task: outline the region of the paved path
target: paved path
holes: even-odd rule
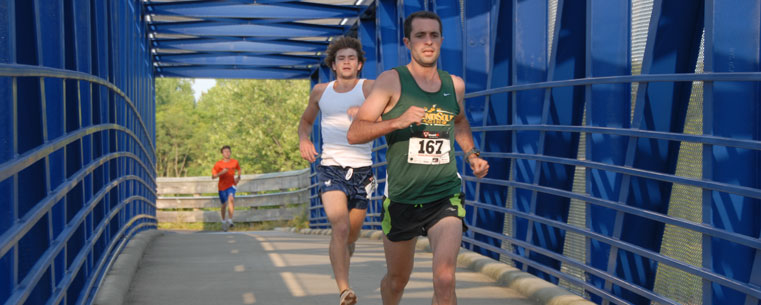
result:
[[[159,304],[251,304],[282,305],[313,304],[326,305],[338,303],[338,295],[327,253],[329,236],[309,235],[276,231],[258,231],[254,232],[169,232],[155,239],[147,249],[132,284],[126,304],[138,305]],[[380,304],[379,282],[385,271],[385,262],[381,241],[360,238],[351,265],[350,280],[359,297],[359,305]],[[534,305],[521,295],[512,290],[498,286],[489,278],[481,274],[457,268],[457,293],[460,304]],[[430,305],[433,292],[431,278],[431,254],[418,250],[412,277],[402,300],[403,305]]]

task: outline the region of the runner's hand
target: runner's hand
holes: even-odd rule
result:
[[[356,116],[358,112],[359,108],[358,106],[353,106],[347,109],[347,115],[353,120]]]
[[[315,161],[318,154],[315,149],[314,145],[311,141],[307,139],[308,140],[300,140],[300,149],[301,157],[311,163]]]
[[[224,168],[223,170],[218,173],[218,175],[221,175],[226,173],[230,170],[228,168]]]
[[[474,175],[478,178],[482,178],[488,173],[489,165],[487,161],[481,158],[474,155],[472,155],[469,159],[469,163]]]
[[[425,109],[417,106],[410,106],[402,115],[397,118],[397,124],[396,128],[401,129],[406,128],[413,124],[418,125],[421,123],[425,115]]]

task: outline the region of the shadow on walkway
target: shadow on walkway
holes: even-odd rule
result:
[[[147,249],[129,292],[127,304],[137,305],[160,304],[288,304],[338,304],[338,292],[333,277],[327,252],[329,236],[309,235],[276,231],[234,232],[169,232],[157,238]],[[381,304],[379,282],[385,271],[385,262],[381,241],[360,238],[351,265],[350,282],[359,297],[359,304]],[[502,304],[529,305],[533,304],[515,291],[498,286],[489,278],[481,274],[458,268],[457,275],[457,292],[459,304]],[[431,274],[431,253],[417,251],[415,261],[415,267],[401,304],[419,305],[430,304],[433,292]]]

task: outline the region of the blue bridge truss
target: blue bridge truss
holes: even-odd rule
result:
[[[439,66],[466,81],[466,107],[476,143],[492,166],[486,179],[476,179],[458,156],[468,211],[464,247],[520,268],[601,304],[761,304],[761,0],[726,1],[614,0],[324,0],[320,1],[248,0],[141,1],[133,0],[0,0],[0,304],[90,304],[105,272],[126,241],[141,230],[155,229],[155,77],[228,78],[309,78],[315,83],[331,80],[331,72],[321,61],[331,37],[348,34],[360,38],[368,58],[362,76],[373,79],[382,71],[409,62],[409,54],[401,42],[403,17],[417,10],[435,11],[442,17],[444,42]],[[329,226],[313,188],[309,223],[316,228]],[[379,138],[374,148],[375,175],[385,182],[385,143]],[[377,192],[368,211],[367,229],[378,229],[382,193]],[[317,125],[312,137],[318,144],[321,136]]]

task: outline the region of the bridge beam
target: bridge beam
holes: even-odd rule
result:
[[[705,33],[705,72],[736,72],[761,70],[761,44],[759,36],[761,29],[761,4],[757,1],[727,3],[722,1],[708,0],[706,4]],[[703,133],[710,135],[746,139],[761,140],[761,103],[761,91],[758,83],[718,82],[705,82],[704,90]],[[708,225],[755,238],[761,238],[761,200],[704,189],[703,194],[703,222]],[[707,179],[761,189],[761,152],[730,147],[703,145],[703,179]],[[721,239],[703,236],[703,267],[741,282],[761,285],[761,249],[754,249]],[[758,299],[715,283],[704,281],[703,290],[703,305],[729,304],[761,305]]]

